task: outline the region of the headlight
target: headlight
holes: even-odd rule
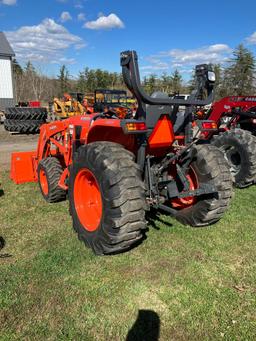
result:
[[[216,78],[215,73],[212,71],[208,71],[208,80],[211,82],[215,82]]]

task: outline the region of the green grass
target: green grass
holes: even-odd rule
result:
[[[57,204],[47,204],[43,200],[36,184],[13,185],[5,173],[1,182],[6,194],[0,198],[0,234],[6,241],[6,247],[1,251],[1,255],[8,254],[12,257],[0,258],[1,271],[0,276],[0,340],[124,340],[137,319],[139,311],[147,310],[136,323],[133,336],[129,340],[151,340],[142,337],[149,333],[152,325],[157,332],[157,317],[160,322],[160,340],[255,340],[256,326],[256,250],[256,222],[255,218],[256,200],[255,187],[237,191],[231,207],[222,221],[212,227],[196,229],[185,227],[168,216],[161,216],[150,229],[143,244],[127,253],[115,256],[97,257],[79,241],[72,230],[71,219],[68,212],[68,202]]]

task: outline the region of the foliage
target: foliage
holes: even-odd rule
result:
[[[254,84],[255,60],[253,54],[246,48],[241,44],[233,51],[233,58],[229,61],[229,65],[224,71],[222,83],[222,90],[221,88],[222,95],[251,95],[255,89]]]
[[[103,88],[108,88],[112,89],[117,88],[124,87],[123,81],[121,75],[115,72],[113,73],[107,71],[99,70],[101,69],[91,70],[87,67],[83,71],[79,72],[78,82],[77,83],[78,91],[81,92],[92,92],[96,89]]]
[[[16,86],[17,97],[17,101],[41,100],[46,101],[52,101],[53,97],[60,97],[66,92],[80,92],[84,93],[93,92],[96,88],[122,89],[126,88],[121,74],[116,72],[111,72],[99,69],[90,69],[87,67],[80,71],[77,79],[71,77],[68,69],[64,64],[60,68],[57,78],[51,78],[47,76],[30,62],[28,62],[23,69],[14,58],[13,63],[13,67]],[[252,52],[246,48],[241,44],[234,50],[232,59],[224,66],[217,64],[213,66],[216,74],[216,99],[229,95],[249,95],[254,93],[255,89],[255,61]],[[165,92],[170,95],[180,93],[191,93],[195,86],[195,76],[193,72],[190,82],[185,83],[181,75],[177,69],[171,74],[163,73],[160,77],[154,74],[151,74],[144,78],[143,83],[145,91],[150,94],[156,91],[160,91]]]
[[[178,70],[176,70],[170,75],[166,74],[168,73],[163,73],[161,77],[157,77],[157,75],[153,74],[149,75],[149,76],[144,78],[144,82],[143,83],[145,90],[148,94],[152,94],[155,91],[161,91],[166,93],[170,95],[173,94],[177,94],[182,92],[187,91],[186,86],[184,86],[182,77]]]
[[[69,91],[70,89],[69,79],[70,77],[69,72],[66,66],[64,65],[62,65],[59,71],[58,79],[59,83],[59,91],[58,96],[62,96],[64,93]]]
[[[25,102],[35,100],[42,100],[49,95],[49,92],[51,88],[49,82],[50,84],[48,77],[44,75],[40,69],[36,69],[29,60],[23,69],[14,58],[13,63],[13,67],[15,83],[17,102]]]

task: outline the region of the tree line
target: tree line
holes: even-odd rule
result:
[[[107,71],[99,69],[90,69],[87,67],[80,71],[77,78],[73,78],[70,74],[68,68],[64,65],[61,66],[57,77],[49,77],[41,70],[33,65],[30,61],[22,68],[17,61],[13,59],[13,66],[17,98],[17,102],[22,101],[38,100],[47,102],[52,101],[54,97],[61,97],[66,92],[75,92],[90,93],[99,88],[119,89],[126,88],[121,73]],[[255,78],[255,59],[253,53],[247,48],[241,44],[233,51],[232,57],[222,66],[219,64],[212,65],[216,74],[216,98],[219,98],[230,95],[253,95],[256,89]],[[154,74],[144,77],[143,84],[146,92],[150,94],[156,91],[162,91],[169,94],[186,93],[190,93],[194,85],[195,80],[193,74],[191,80],[186,82],[178,70],[174,70],[173,74],[163,73],[160,77]]]

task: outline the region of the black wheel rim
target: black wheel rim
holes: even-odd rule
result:
[[[241,168],[241,164],[242,162],[240,153],[237,150],[234,146],[226,145],[227,146],[223,146],[221,149],[224,153],[225,158],[227,161],[230,167],[231,174],[234,176],[235,176],[240,172]]]

